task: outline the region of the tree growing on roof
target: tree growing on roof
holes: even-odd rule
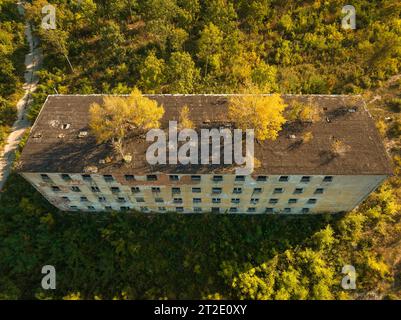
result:
[[[131,154],[125,154],[124,149],[124,143],[127,138],[140,135],[151,129],[160,127],[160,120],[164,113],[164,108],[155,101],[143,96],[138,89],[134,89],[130,96],[126,97],[108,96],[103,98],[103,104],[92,103],[89,110],[90,115],[89,126],[96,138],[98,143],[112,142],[114,148],[122,157],[125,161],[129,162],[131,158]]]
[[[190,120],[189,115],[189,109],[187,105],[184,105],[180,112],[179,123],[179,128],[180,130],[187,129],[193,129],[194,127],[194,123]]]
[[[250,94],[252,95],[247,95],[235,96],[230,99],[228,115],[230,120],[234,123],[236,127],[243,130],[250,129],[254,129],[256,140],[263,141],[267,139],[274,140],[277,138],[278,134],[286,120],[283,115],[286,105],[279,94],[267,95]]]
[[[291,108],[288,115],[288,120],[292,120],[293,121],[297,120],[301,122],[312,122],[312,123],[316,122],[320,120],[320,117],[318,107],[311,103],[307,103],[295,102],[291,107]]]

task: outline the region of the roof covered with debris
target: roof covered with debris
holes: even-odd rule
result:
[[[290,107],[296,102],[311,103],[319,109],[320,121],[304,123],[297,121],[288,122],[280,132],[279,137],[274,141],[255,142],[255,157],[258,164],[255,168],[254,174],[348,175],[391,174],[392,168],[382,142],[363,100],[360,96],[330,95],[282,95],[284,100]],[[19,172],[35,172],[82,173],[90,171],[106,174],[143,174],[163,172],[168,173],[211,173],[234,172],[235,165],[162,165],[152,166],[147,163],[145,156],[147,147],[152,143],[145,141],[143,137],[129,139],[125,146],[126,152],[131,153],[133,159],[130,163],[125,162],[115,154],[110,144],[97,144],[95,139],[88,126],[90,105],[95,102],[101,104],[103,100],[103,95],[50,95],[47,99],[34,125],[20,158]],[[190,111],[190,118],[198,128],[209,127],[220,127],[227,122],[227,112],[230,95],[146,95],[164,106],[165,112],[161,122],[162,128],[167,130],[169,120],[178,120],[182,106],[187,105]],[[334,141],[340,141],[344,150],[339,155],[332,152]],[[307,143],[301,138],[310,131],[311,140]]]

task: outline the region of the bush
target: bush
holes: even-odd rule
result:
[[[392,111],[396,112],[400,112],[401,110],[401,99],[399,98],[394,98],[387,102],[388,106]]]
[[[388,132],[389,136],[393,138],[397,138],[400,137],[401,133],[401,120],[396,120],[392,126],[390,128]]]
[[[16,119],[16,113],[17,115],[16,109],[10,102],[0,96],[0,125],[6,126],[11,126]]]

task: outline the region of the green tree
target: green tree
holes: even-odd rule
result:
[[[199,79],[199,70],[195,67],[195,63],[193,62],[190,54],[186,52],[174,52],[171,56],[168,62],[168,91],[171,93],[193,93],[198,79]]]
[[[200,37],[198,41],[198,51],[197,55],[200,60],[204,63],[205,70],[205,74],[207,76],[209,64],[213,70],[219,70],[221,66],[221,56],[223,48],[222,46],[223,38],[223,34],[218,27],[213,24],[214,23],[209,23],[209,25],[206,25],[200,34]]]
[[[163,59],[158,59],[154,51],[151,51],[147,56],[142,64],[139,69],[139,73],[140,77],[138,84],[144,91],[148,93],[152,93],[159,92],[163,83],[164,83],[165,79],[164,72],[165,74],[165,63]]]
[[[40,29],[40,34],[44,49],[44,53],[56,55],[62,55],[66,60],[72,72],[74,72],[74,69],[69,58],[69,55],[67,42],[69,34],[65,31],[58,29],[52,30]]]

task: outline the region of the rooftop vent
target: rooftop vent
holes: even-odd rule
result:
[[[58,135],[58,138],[61,139],[65,137],[65,134],[62,133]]]
[[[88,134],[88,132],[86,131],[80,131],[78,135],[78,138],[83,138],[87,136]]]
[[[61,129],[66,130],[70,128],[70,124],[68,123],[63,124],[61,125]]]
[[[350,109],[349,107],[348,112],[353,113],[357,111],[357,108],[355,107],[351,108]]]
[[[88,166],[84,167],[84,172],[87,173],[96,173],[98,172],[98,168],[95,166]]]
[[[35,133],[33,136],[34,139],[38,139],[42,137],[42,133]]]
[[[51,126],[55,128],[59,127],[60,125],[60,121],[58,120],[52,120],[49,122],[50,126]]]
[[[292,139],[296,139],[296,135],[291,134],[290,136],[289,134],[289,138]]]

